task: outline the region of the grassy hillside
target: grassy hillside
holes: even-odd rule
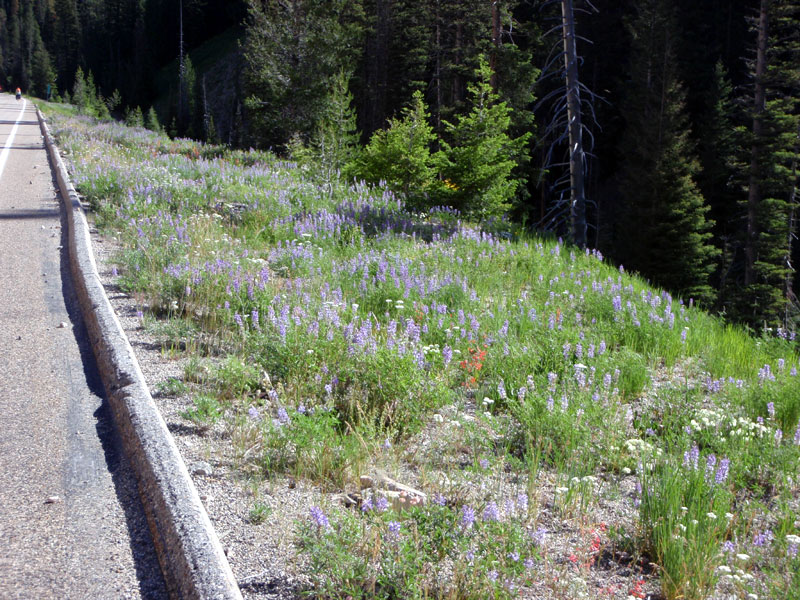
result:
[[[658,588],[665,598],[800,598],[798,459],[800,455],[800,382],[794,334],[772,331],[757,339],[604,262],[601,255],[530,235],[503,222],[469,223],[447,208],[412,215],[391,192],[362,185],[318,185],[313,165],[285,163],[266,153],[234,151],[161,137],[147,131],[53,114],[53,129],[71,162],[76,186],[91,204],[98,224],[124,244],[117,261],[119,284],[141,301],[142,323],[194,358],[179,386],[192,391],[185,418],[198,424],[223,420],[244,472],[264,479],[283,472],[312,481],[332,495],[328,505],[309,507],[309,519],[296,527],[297,549],[310,560],[313,597],[416,598],[630,598]],[[427,496],[360,493],[357,509],[338,506],[332,494],[359,488],[359,477],[381,467],[412,483]]]

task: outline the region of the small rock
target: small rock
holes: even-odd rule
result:
[[[48,497],[45,501],[45,504],[52,504],[59,503],[61,502],[61,498],[56,495]]]
[[[58,326],[58,328],[67,328],[68,326],[69,325],[65,322],[60,322]]]
[[[194,475],[206,477],[211,476],[213,472],[213,468],[210,464],[203,461],[199,461],[201,462],[194,463],[192,467],[192,474]]]

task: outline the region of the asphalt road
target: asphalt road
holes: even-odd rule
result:
[[[122,454],[70,281],[63,216],[33,105],[7,94],[0,94],[0,599],[82,599],[167,598],[131,470]]]

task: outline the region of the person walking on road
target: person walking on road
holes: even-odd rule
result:
[[[16,89],[16,99],[19,100],[21,99],[21,90],[18,86]]]

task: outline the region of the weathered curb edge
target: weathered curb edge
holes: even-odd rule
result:
[[[215,599],[241,600],[242,596],[216,534],[173,439],[150,394],[130,344],[101,284],[93,255],[87,220],[62,159],[43,116],[37,107],[39,122],[57,178],[67,215],[70,265],[81,310],[123,446],[138,480],[139,491],[169,594],[172,598],[206,600]]]

